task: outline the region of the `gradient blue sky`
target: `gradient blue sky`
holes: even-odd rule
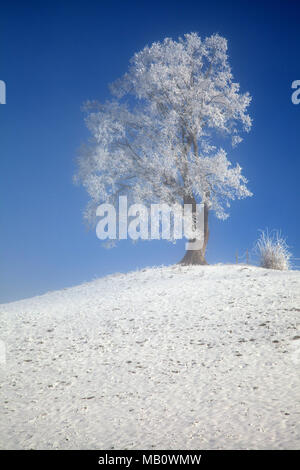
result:
[[[241,253],[251,249],[260,229],[268,227],[281,229],[292,249],[295,257],[300,257],[299,224],[299,179],[300,107],[291,103],[291,82],[300,78],[300,1],[202,1],[198,0],[170,1],[61,1],[12,1],[0,6],[0,79],[7,83],[7,105],[0,105],[0,302],[6,302],[77,284],[112,272],[123,272],[146,266],[175,263],[184,253],[184,241],[175,245],[160,241],[132,243],[126,240],[113,250],[105,250],[93,231],[87,231],[82,219],[82,211],[87,201],[85,191],[72,184],[77,149],[88,135],[80,108],[86,99],[106,100],[109,96],[108,84],[125,72],[131,56],[146,45],[168,36],[174,38],[194,30],[203,36],[217,32],[228,39],[230,60],[235,78],[241,85],[241,90],[250,92],[254,98],[249,111],[254,120],[252,131],[229,157],[240,164],[254,194],[253,198],[233,203],[230,217],[225,223],[211,216],[211,234],[207,255],[208,262],[233,262],[236,249]]]

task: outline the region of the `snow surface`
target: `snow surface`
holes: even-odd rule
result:
[[[75,287],[0,306],[0,338],[6,345],[6,364],[0,364],[1,390],[0,448],[8,449],[299,449],[300,343],[299,331],[300,293],[300,272],[283,272],[242,265],[216,265],[201,267],[161,267],[123,274],[117,274]]]

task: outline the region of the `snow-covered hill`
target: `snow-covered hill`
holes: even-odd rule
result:
[[[0,447],[8,449],[110,449],[184,449],[229,448],[286,449],[299,448],[300,436],[300,347],[299,324],[300,302],[300,273],[274,271],[243,265],[217,265],[201,267],[162,267],[124,274],[118,274],[75,287],[0,306],[0,338],[6,345],[6,364],[0,364],[1,386]]]

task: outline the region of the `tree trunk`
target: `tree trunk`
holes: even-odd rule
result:
[[[208,264],[205,257],[206,248],[209,236],[208,221],[208,213],[209,211],[207,203],[204,203],[204,240],[202,248],[198,250],[189,250],[187,249],[185,254],[179,264],[184,265],[206,265]],[[192,204],[192,211],[193,215],[196,214],[196,201],[194,197],[188,197],[184,198],[184,204]],[[195,242],[195,239],[191,240],[188,242]]]

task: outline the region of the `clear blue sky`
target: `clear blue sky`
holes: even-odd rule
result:
[[[230,155],[231,160],[240,162],[254,196],[232,204],[231,217],[224,223],[211,216],[211,234],[207,255],[208,262],[233,262],[236,249],[242,254],[247,248],[251,250],[260,228],[281,228],[296,257],[300,258],[299,203],[299,181],[300,107],[291,103],[291,82],[300,78],[300,1],[215,1],[188,0],[132,1],[35,1],[9,1],[0,6],[0,79],[7,83],[7,105],[0,105],[0,224],[0,303],[74,285],[113,272],[125,272],[140,267],[178,262],[184,251],[184,241],[175,245],[164,242],[123,242],[114,250],[105,250],[93,231],[87,231],[82,220],[82,211],[87,201],[85,191],[72,184],[77,149],[87,136],[80,107],[86,99],[106,100],[109,96],[108,84],[125,72],[131,56],[146,45],[168,36],[175,38],[185,33],[195,31],[204,36],[217,32],[228,38],[230,59],[235,78],[241,85],[242,91],[249,91],[254,98],[249,111],[254,120],[252,131]]]

